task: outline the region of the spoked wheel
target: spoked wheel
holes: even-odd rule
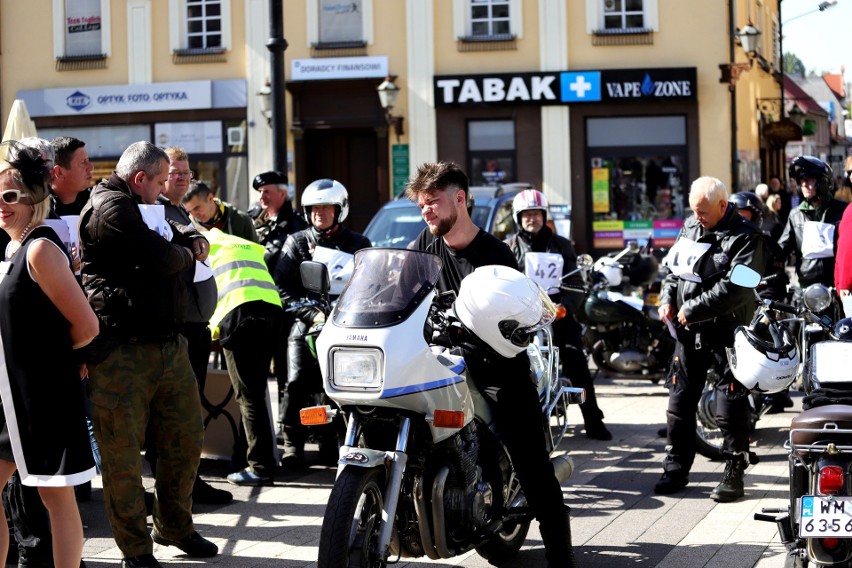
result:
[[[723,460],[722,448],[724,437],[716,422],[716,389],[709,385],[703,390],[696,413],[696,449],[699,454],[711,460]]]
[[[321,530],[318,561],[318,568],[385,568],[386,562],[380,555],[377,543],[381,524],[384,501],[382,492],[383,472],[377,468],[368,469],[356,467],[349,467],[343,471],[336,481],[330,496]]]

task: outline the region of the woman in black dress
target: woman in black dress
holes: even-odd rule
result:
[[[12,143],[2,145],[9,152],[6,161],[0,160],[0,227],[10,237],[0,269],[0,450],[0,484],[4,484],[17,468],[23,484],[37,487],[50,516],[55,567],[78,568],[82,554],[83,532],[73,487],[90,479],[96,474],[87,432],[80,381],[87,371],[73,351],[87,345],[98,334],[98,322],[70,268],[69,258],[55,231],[41,224],[49,209],[49,169],[37,151]],[[8,531],[0,529],[0,558],[5,558],[9,546]]]

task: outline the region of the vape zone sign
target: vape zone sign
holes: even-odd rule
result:
[[[475,75],[452,75],[435,77],[434,84],[435,107],[492,104],[517,105],[557,105],[608,102],[638,102],[691,101],[696,99],[697,89],[696,68],[661,68],[655,69],[604,70]]]

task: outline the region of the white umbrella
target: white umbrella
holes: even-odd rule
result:
[[[15,99],[9,113],[2,139],[3,141],[14,140],[19,140],[23,138],[37,136],[37,132],[35,124],[30,117],[28,110],[24,101],[19,99]],[[0,150],[0,157],[5,158],[8,146],[3,146]]]

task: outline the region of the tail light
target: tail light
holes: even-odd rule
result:
[[[835,495],[839,494],[843,487],[844,481],[844,470],[838,466],[824,466],[820,468],[818,485],[819,493],[826,495]]]
[[[826,551],[831,552],[837,549],[840,543],[840,539],[835,537],[826,538],[820,539],[823,547]]]

